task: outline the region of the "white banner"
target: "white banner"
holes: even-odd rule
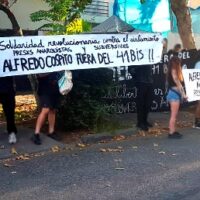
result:
[[[153,64],[157,63],[161,61],[162,47],[162,37],[160,34],[152,33],[131,33],[127,34],[94,34],[72,35],[42,36],[11,37],[0,37],[0,77],[7,76],[31,74],[52,72],[54,71],[82,69],[106,67],[110,67],[134,65]]]
[[[188,100],[189,102],[192,101],[200,100],[200,69],[183,69],[182,72],[183,72],[184,80],[186,91],[187,97],[188,95]]]

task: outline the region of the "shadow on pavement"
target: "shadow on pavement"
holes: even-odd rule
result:
[[[27,154],[41,152],[50,150],[54,145],[61,147],[61,148],[65,146],[65,145],[57,141],[50,138],[43,134],[41,134],[42,144],[43,145],[35,145],[30,139],[32,135],[34,132],[34,130],[22,127],[18,127],[17,142],[16,144],[10,145],[8,142],[8,135],[5,128],[5,124],[0,124],[0,159],[4,159],[9,157],[16,156],[11,152],[13,147],[14,147],[17,153],[17,154],[21,155],[22,154]]]

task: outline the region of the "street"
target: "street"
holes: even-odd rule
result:
[[[0,199],[3,200],[7,199],[12,200],[38,200],[36,199],[52,200],[56,199],[63,200],[143,200],[200,200],[200,137],[199,130],[195,129],[184,129],[182,132],[184,136],[181,140],[173,139],[168,139],[166,135],[155,137],[154,135],[143,137],[134,136],[125,140],[119,141],[113,141],[108,143],[94,144],[88,147],[74,149],[69,151],[53,152],[45,153],[43,155],[27,160],[16,160],[12,162],[11,166],[5,166],[5,162],[1,159],[0,168],[0,178],[1,182],[0,189]]]

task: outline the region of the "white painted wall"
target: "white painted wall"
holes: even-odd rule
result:
[[[11,10],[14,14],[21,28],[27,30],[34,30],[41,26],[44,23],[42,22],[32,22],[29,16],[32,13],[39,10],[46,10],[48,9],[47,4],[46,4],[41,0],[18,0],[16,4],[14,4],[11,8]],[[3,29],[8,29],[12,28],[11,24],[7,16],[2,12],[0,12],[0,28]]]
[[[190,7],[194,9],[198,8],[199,6],[200,8],[200,0],[188,0],[188,7]]]
[[[174,45],[178,43],[182,44],[180,37],[178,33],[169,33],[168,36],[168,50],[171,49],[173,49]],[[194,34],[195,42],[197,50],[198,49],[200,49],[200,34]]]
[[[103,22],[109,18],[109,17],[113,15],[113,8],[114,0],[104,0],[104,1],[109,3],[109,5],[108,16],[102,16],[94,15],[86,14],[86,13],[81,15],[83,19],[84,19],[91,23],[95,23],[99,24]]]
[[[43,2],[45,1],[39,0],[18,0],[11,8],[11,10],[14,14],[21,28],[27,30],[34,30],[40,27],[45,22],[39,21],[41,22],[32,22],[29,16],[32,13],[39,10],[48,10],[48,5]],[[83,15],[84,19],[88,20],[88,21],[96,23],[100,23],[104,21],[113,14],[113,9],[112,11],[114,0],[107,0],[109,3],[109,15],[108,17],[104,17],[87,15]],[[12,27],[7,15],[2,12],[0,12],[0,28],[3,29],[11,29]]]

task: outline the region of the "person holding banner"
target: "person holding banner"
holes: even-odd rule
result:
[[[194,123],[193,128],[200,129],[200,100],[198,100],[197,103],[195,113],[195,119]],[[198,69],[199,71],[200,67],[200,61],[197,61],[195,64],[194,69]]]
[[[40,136],[41,129],[47,117],[48,119],[48,136],[54,139],[59,139],[56,133],[55,132],[55,128],[56,110],[59,105],[60,99],[61,94],[60,96],[57,80],[57,74],[58,73],[54,72],[53,73],[43,74],[38,75],[38,94],[40,103],[41,111],[37,119],[35,130],[35,133],[31,139],[35,144],[40,145],[42,142]]]
[[[167,82],[168,86],[168,92],[166,97],[168,102],[170,105],[170,111],[169,128],[169,132],[168,137],[171,138],[181,138],[182,136],[183,135],[176,131],[176,122],[180,104],[183,100],[187,100],[187,98],[184,89],[182,85],[183,81],[183,78],[181,66],[181,61],[177,56],[173,56],[170,60],[168,64]]]
[[[11,144],[13,144],[17,142],[16,133],[17,133],[17,129],[15,123],[15,93],[14,82],[13,77],[1,77],[0,80],[0,102],[2,105],[5,116],[6,117],[7,129],[8,135],[9,133],[8,142]]]

